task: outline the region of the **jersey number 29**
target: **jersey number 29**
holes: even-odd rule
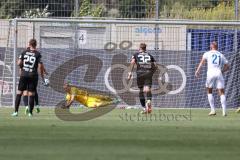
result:
[[[23,63],[25,68],[33,69],[34,65],[35,65],[36,57],[28,55],[24,55],[24,58]]]

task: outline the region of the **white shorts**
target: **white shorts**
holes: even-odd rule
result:
[[[217,75],[213,75],[209,74],[207,75],[206,86],[208,88],[212,88],[216,87],[218,89],[224,89],[224,79],[222,74]]]

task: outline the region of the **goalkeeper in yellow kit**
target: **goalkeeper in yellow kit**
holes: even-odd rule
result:
[[[83,105],[89,108],[93,108],[102,107],[109,105],[118,103],[119,101],[119,100],[115,98],[115,99],[108,96],[105,96],[97,94],[90,93],[87,91],[83,89],[77,88],[79,87],[72,86],[68,84],[64,84],[64,87],[63,87],[67,95],[66,96],[66,103],[64,107],[65,108],[70,108],[71,104],[75,101],[77,101]]]

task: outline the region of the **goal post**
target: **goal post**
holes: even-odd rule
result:
[[[19,53],[25,48],[30,38],[36,38],[38,42],[38,49],[42,54],[42,60],[49,74],[50,86],[46,87],[41,84],[41,80],[39,80],[38,89],[40,100],[40,105],[45,106],[54,106],[60,101],[64,99],[63,84],[67,82],[79,87],[98,93],[113,95],[121,99],[121,105],[136,106],[140,105],[138,98],[138,89],[136,83],[136,75],[134,75],[132,81],[127,81],[126,77],[128,72],[127,68],[133,54],[137,52],[140,43],[146,43],[148,52],[153,55],[160,67],[160,71],[156,71],[153,77],[153,84],[152,88],[153,96],[153,106],[167,108],[208,108],[208,103],[205,91],[206,67],[202,69],[200,78],[196,79],[194,73],[203,53],[209,50],[209,46],[212,41],[217,41],[219,45],[219,51],[223,53],[230,62],[231,68],[225,75],[226,93],[228,107],[238,107],[240,102],[239,69],[240,57],[239,57],[240,35],[240,22],[228,21],[221,22],[193,21],[178,20],[172,21],[165,20],[159,21],[141,21],[119,20],[88,20],[66,19],[14,19],[14,33],[12,37],[13,46],[13,52],[6,52],[6,54],[12,54],[11,58],[5,59],[5,61],[12,61],[13,75],[12,84],[12,92],[1,96],[1,105],[4,106],[8,105],[13,106],[19,77],[16,62]],[[9,95],[13,95],[11,102],[5,100]],[[218,97],[216,100],[216,106],[221,106]]]

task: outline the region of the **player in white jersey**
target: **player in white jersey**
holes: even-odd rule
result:
[[[228,62],[224,55],[217,50],[218,48],[218,46],[216,42],[212,42],[210,46],[210,48],[211,50],[205,53],[204,54],[200,63],[195,73],[195,76],[198,77],[200,72],[201,67],[205,64],[206,60],[207,62],[208,67],[207,71],[207,75],[206,86],[208,94],[208,98],[211,109],[211,111],[209,114],[210,116],[215,115],[216,115],[214,103],[214,98],[212,94],[212,91],[215,86],[218,90],[219,95],[220,97],[222,108],[223,117],[224,116],[226,116],[226,98],[224,92],[224,82],[223,73],[227,71],[229,68]]]

